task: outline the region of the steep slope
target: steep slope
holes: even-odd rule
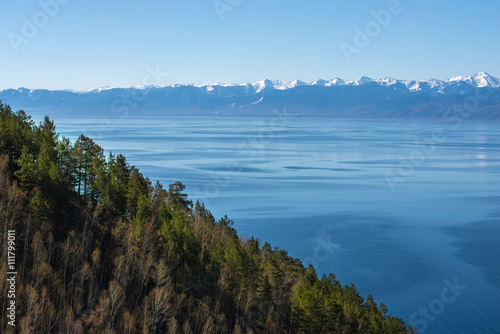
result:
[[[0,245],[1,286],[7,292],[7,272],[16,271],[14,297],[6,293],[0,294],[0,304],[7,308],[14,299],[16,311],[0,318],[0,333],[238,333],[412,333],[411,329],[400,319],[387,314],[387,307],[376,304],[371,296],[362,297],[353,285],[343,287],[333,274],[324,275],[319,279],[312,265],[305,268],[299,260],[291,257],[284,251],[254,239],[240,239],[227,216],[217,220],[203,204],[189,202],[180,181],[172,184],[166,189],[159,183],[154,184],[121,155],[105,158],[102,149],[90,138],[81,135],[75,143],[58,138],[53,122],[46,118],[38,126],[23,112],[15,112],[0,103],[0,230],[2,234]],[[14,254],[15,263],[7,262],[9,252]],[[7,242],[9,236],[14,236],[14,246]]]

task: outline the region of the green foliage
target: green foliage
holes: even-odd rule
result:
[[[16,163],[19,159],[24,146],[28,146],[28,150],[31,151],[34,149],[34,138],[35,132],[33,131],[34,123],[30,116],[26,115],[24,111],[12,112],[10,106],[3,105],[0,99],[0,151],[7,155],[9,159],[9,164],[11,169],[16,169]]]
[[[192,204],[191,201],[187,201],[187,194],[183,193],[185,186],[180,182],[176,182],[168,186],[169,187],[167,200],[167,204],[176,209],[186,210],[189,209]]]
[[[51,211],[48,206],[46,201],[41,191],[37,188],[35,188],[33,197],[31,198],[29,215],[32,220],[38,225],[42,225],[46,224],[50,221],[49,219],[51,215]]]
[[[181,261],[191,265],[195,263],[199,251],[199,247],[193,230],[190,225],[188,220],[184,216],[183,212],[177,208],[173,208],[165,205],[162,208],[159,215],[161,224],[159,231],[159,239],[161,247],[168,253],[172,253],[178,255],[183,260]]]
[[[37,179],[37,171],[36,164],[32,155],[29,150],[28,146],[24,146],[22,149],[20,158],[17,161],[18,170],[14,174],[20,182],[23,188],[27,190],[31,190],[35,186]]]
[[[167,191],[159,182],[154,185],[121,155],[104,157],[103,150],[92,139],[81,135],[73,146],[67,138],[59,139],[53,122],[47,118],[37,127],[23,111],[15,113],[0,102],[0,230],[14,229],[19,232],[17,249],[20,266],[19,290],[20,332],[126,333],[164,333],[169,332],[207,333],[411,333],[410,329],[399,319],[388,315],[385,305],[377,305],[370,294],[364,301],[354,286],[342,286],[332,274],[318,278],[313,266],[305,267],[284,250],[274,249],[267,243],[261,244],[253,238],[244,240],[238,237],[233,221],[226,216],[217,221],[201,202],[194,205],[187,197],[184,184],[177,182],[170,185]],[[5,316],[0,321],[0,331],[4,332],[7,327]],[[1,256],[0,268],[5,268],[7,256]],[[5,294],[0,296],[0,305],[6,303]],[[4,255],[6,242],[1,242],[0,249]]]

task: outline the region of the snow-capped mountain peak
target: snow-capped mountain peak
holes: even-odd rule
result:
[[[14,107],[30,111],[57,113],[83,113],[108,115],[112,112],[129,108],[135,112],[156,114],[191,115],[259,116],[268,115],[276,108],[286,108],[287,113],[309,117],[339,117],[426,118],[433,119],[441,117],[443,110],[453,109],[457,100],[470,96],[476,96],[476,89],[488,89],[492,93],[483,95],[488,99],[488,103],[482,103],[481,107],[471,115],[471,119],[482,120],[500,120],[500,80],[484,72],[472,75],[455,77],[445,80],[432,79],[424,80],[399,80],[391,78],[373,79],[362,77],[356,80],[347,80],[336,78],[329,80],[319,80],[309,83],[298,80],[265,80],[249,83],[227,84],[223,83],[203,84],[170,84],[166,86],[131,86],[123,88],[107,87],[85,91],[55,90],[20,88],[0,91],[0,100]],[[116,101],[123,101],[124,97],[132,98],[132,104],[125,106],[121,104],[116,105]],[[136,90],[148,90],[140,94],[144,99],[137,100]]]
[[[485,72],[481,72],[477,74],[472,76],[471,75],[471,79],[476,82],[478,88],[479,87],[485,87],[489,86],[494,87],[498,87],[500,84],[500,80],[491,76]]]
[[[339,78],[335,78],[331,80],[330,80],[329,84],[326,85],[329,86],[339,86],[346,85],[352,82],[349,82],[345,80]]]
[[[398,83],[398,79],[397,81],[396,79],[387,77],[388,78],[386,78],[375,80],[378,84],[382,86],[387,86],[385,87]]]
[[[360,86],[370,83],[374,83],[380,86],[388,87],[399,83],[406,87],[410,92],[420,91],[430,89],[436,92],[442,92],[442,90],[451,85],[455,85],[464,83],[472,86],[476,88],[482,88],[487,87],[496,88],[500,87],[500,79],[494,77],[485,72],[480,72],[476,74],[467,76],[458,76],[450,78],[446,80],[433,79],[419,80],[400,80],[389,77],[378,79],[373,79],[367,76],[363,76],[356,80],[351,81],[336,77],[330,80],[319,79],[312,82],[305,82],[298,80],[271,80],[267,79],[250,83],[237,83],[229,84],[225,83],[207,84],[176,84],[166,85],[170,87],[192,86],[202,88],[207,92],[213,92],[216,87],[230,88],[233,87],[248,87],[250,92],[259,93],[265,90],[285,90],[295,88],[301,86],[323,86],[327,87],[334,86]],[[97,93],[105,90],[116,89],[113,87],[105,87],[103,88],[95,89],[84,91]],[[135,86],[136,89],[147,88],[157,88],[166,86],[146,86],[148,87]]]
[[[355,86],[356,84],[356,86],[365,84],[373,82],[374,81],[370,78],[365,76],[362,76],[362,77],[355,81],[354,84]]]
[[[272,81],[267,79],[264,80],[252,83],[251,84],[254,88],[256,93],[258,93],[262,91],[267,88],[269,88],[274,89],[274,85]]]
[[[136,86],[129,86],[121,88],[117,87],[104,87],[82,91],[64,90],[65,91],[80,94],[99,94],[113,90],[129,89],[160,89],[165,88],[196,87],[209,94],[219,94],[223,88],[225,94],[232,95],[231,90],[236,88],[241,95],[241,88],[248,94],[257,94],[263,91],[282,91],[303,86],[317,86],[326,87],[349,86],[362,86],[371,83],[379,86],[386,87],[392,86],[398,84],[394,89],[402,89],[406,88],[408,92],[427,92],[431,94],[448,94],[462,92],[468,89],[464,84],[472,88],[500,88],[500,79],[494,77],[485,72],[479,72],[479,73],[467,76],[457,76],[444,80],[435,79],[419,80],[400,80],[388,77],[379,79],[374,79],[364,76],[356,80],[346,80],[336,77],[330,80],[326,80],[320,79],[309,83],[298,80],[276,80],[272,81],[267,79],[250,83],[233,83],[229,84],[225,83],[205,84],[180,84]],[[17,92],[22,93],[26,90],[31,94],[38,89],[19,88]]]
[[[273,81],[273,85],[274,89],[281,90],[283,90],[297,87],[298,86],[306,85],[307,84],[299,80],[292,80],[294,81],[287,80],[275,80],[277,81]]]
[[[487,87],[491,87],[495,88],[500,86],[500,80],[491,76],[485,72],[480,72],[474,75],[466,76],[457,76],[449,79],[445,82],[452,83],[457,83],[464,82],[472,85],[475,87],[482,88]]]

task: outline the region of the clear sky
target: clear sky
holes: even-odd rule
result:
[[[195,83],[229,83],[258,81],[264,79],[299,79],[305,81],[338,77],[352,80],[364,75],[374,78],[393,77],[400,79],[446,78],[485,71],[496,77],[500,77],[500,0],[473,1],[467,0],[440,1],[424,0],[395,0],[368,1],[354,0],[149,0],[139,1],[93,0],[0,0],[0,89],[24,87],[35,88],[84,90],[98,87],[149,84]],[[391,17],[381,15],[377,23],[372,13],[393,10]],[[156,80],[149,73],[155,70],[164,73]]]

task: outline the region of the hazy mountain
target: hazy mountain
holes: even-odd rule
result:
[[[319,80],[309,83],[296,80],[263,80],[258,82],[241,84],[199,84],[95,89],[87,91],[52,90],[19,88],[0,91],[0,100],[16,109],[23,107],[28,113],[62,114],[115,115],[127,112],[139,114],[254,116],[271,116],[277,113],[289,113],[301,117],[399,118],[419,118],[434,119],[457,116],[463,118],[479,120],[500,120],[500,80],[482,72],[474,75],[454,77],[447,80],[397,80],[392,78],[376,79],[365,77],[352,81],[336,78],[329,80]]]

